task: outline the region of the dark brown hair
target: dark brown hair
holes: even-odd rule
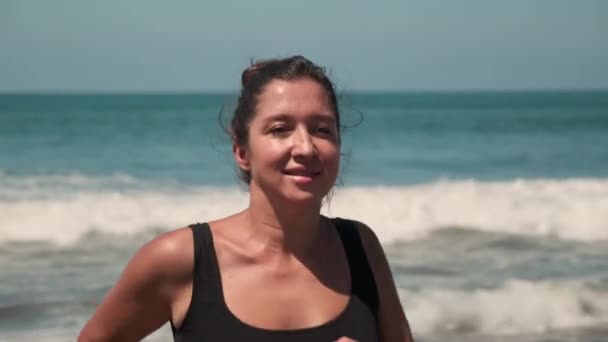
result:
[[[272,59],[253,62],[251,66],[243,71],[241,78],[242,86],[235,111],[230,124],[230,134],[234,144],[243,147],[247,147],[249,135],[249,125],[255,114],[256,108],[259,101],[259,97],[267,84],[276,79],[283,80],[292,80],[300,78],[307,78],[316,81],[323,87],[327,94],[330,106],[334,113],[338,132],[338,139],[340,139],[340,117],[335,89],[333,84],[328,77],[324,68],[315,64],[301,55],[280,59]],[[251,182],[251,175],[249,171],[239,170],[241,180],[247,184]]]

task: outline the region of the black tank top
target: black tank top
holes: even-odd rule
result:
[[[231,313],[224,300],[218,263],[210,229],[207,223],[191,225],[194,239],[194,265],[192,299],[182,325],[177,329],[172,326],[174,342],[241,341],[261,341],[276,342],[280,341],[301,342],[332,342],[343,336],[362,342],[378,342],[377,325],[378,293],[374,278],[361,243],[357,229],[351,221],[335,218],[333,221],[340,235],[348,260],[351,277],[351,292],[347,306],[339,316],[333,320],[316,327],[291,330],[271,330],[254,327],[241,321]]]

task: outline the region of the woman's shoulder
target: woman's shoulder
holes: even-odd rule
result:
[[[171,312],[172,303],[182,288],[187,285],[192,276],[193,258],[192,235],[189,228],[182,228],[161,234],[148,242],[135,253],[128,263],[118,281],[97,308],[95,314],[82,330],[79,341],[100,340],[139,340],[164,323]]]
[[[146,243],[133,257],[130,262],[137,264],[151,273],[150,276],[159,280],[167,280],[165,281],[179,280],[191,275],[194,262],[194,258],[193,235],[190,227],[183,227],[162,233]]]

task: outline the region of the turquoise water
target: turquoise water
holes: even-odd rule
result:
[[[447,94],[363,94],[343,96],[343,121],[345,126],[358,126],[346,129],[344,151],[351,155],[345,162],[344,174],[347,184],[406,184],[432,180],[442,177],[484,179],[592,177],[604,176],[608,167],[608,115],[608,93],[550,94],[505,93]],[[139,179],[169,179],[188,184],[231,185],[235,180],[227,138],[218,121],[228,122],[234,98],[229,95],[64,95],[60,96],[0,96],[0,165],[5,173],[17,175],[61,175],[76,173],[96,176],[117,173],[129,174]]]
[[[451,340],[456,341],[608,341],[608,187],[608,92],[481,92],[477,93],[371,93],[342,95],[343,146],[342,183],[325,214],[357,218],[371,225],[386,248],[406,311],[416,335],[423,341]],[[209,220],[244,208],[248,195],[239,188],[227,138],[218,122],[228,122],[235,98],[232,94],[183,95],[177,94],[89,95],[0,95],[0,340],[19,341],[37,340],[60,341],[71,340],[114,281],[131,254],[154,234],[194,222]],[[165,340],[169,333],[165,326],[149,340]]]

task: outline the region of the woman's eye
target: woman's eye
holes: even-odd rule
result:
[[[285,126],[275,126],[270,129],[270,134],[277,136],[281,136],[286,134],[287,132],[288,134],[288,128]]]
[[[332,130],[328,127],[321,126],[316,128],[315,127],[315,132],[321,134],[326,135],[330,135],[332,134]]]

